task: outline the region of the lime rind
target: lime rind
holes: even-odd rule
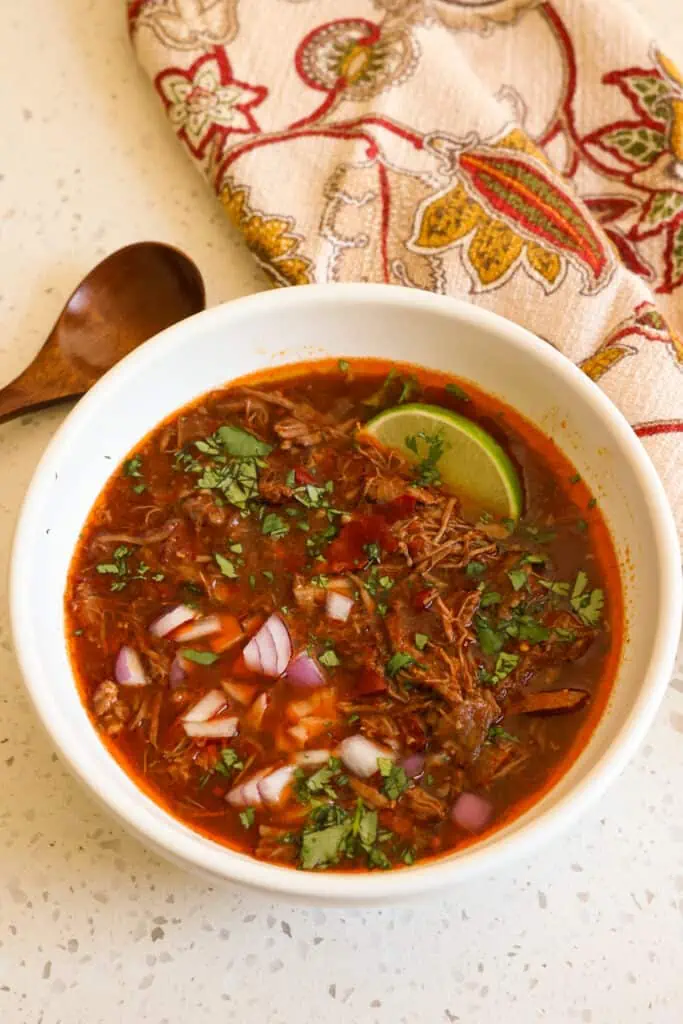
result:
[[[518,474],[511,460],[503,448],[488,432],[466,417],[439,406],[416,403],[410,403],[385,410],[365,424],[364,430],[385,446],[400,450],[406,459],[414,463],[420,458],[405,445],[405,438],[423,431],[432,436],[440,430],[448,446],[437,462],[443,486],[460,498],[464,505],[470,504],[499,518],[507,517],[517,520],[522,511],[523,495]]]

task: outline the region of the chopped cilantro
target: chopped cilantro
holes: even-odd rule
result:
[[[378,827],[378,816],[376,811],[369,811],[364,808],[361,802],[359,802],[352,829],[357,832],[358,837],[362,847],[369,852],[376,842]]]
[[[327,588],[329,581],[329,576],[322,574],[315,574],[310,579],[311,584],[323,588]]]
[[[229,549],[232,553],[239,554],[243,554],[243,545],[238,542],[229,544]]]
[[[575,581],[570,600],[571,607],[585,625],[594,626],[599,622],[604,604],[604,595],[602,589],[595,589],[587,592],[588,578],[584,571],[580,570]]]
[[[479,561],[473,560],[468,563],[465,569],[465,574],[471,578],[477,578],[483,575],[486,570],[486,565]]]
[[[415,658],[410,654],[403,652],[396,652],[390,658],[386,664],[385,668],[385,672],[388,677],[393,679],[397,676],[399,672],[404,671],[408,668],[416,663]]]
[[[342,844],[349,832],[349,825],[347,821],[343,823],[329,826],[318,831],[304,831],[301,844],[300,859],[301,866],[305,869],[309,869],[326,866],[336,861],[340,854]]]
[[[501,651],[499,654],[492,674],[485,674],[483,678],[485,682],[492,686],[497,686],[512,672],[519,662],[519,655]]]
[[[112,554],[113,561],[109,563],[100,563],[95,566],[96,572],[101,575],[110,575],[116,577],[111,583],[111,591],[120,593],[130,581],[150,579],[156,582],[163,581],[164,573],[157,573],[149,577],[150,566],[140,560],[136,571],[128,565],[128,560],[132,553],[130,548],[124,545],[119,545]]]
[[[219,758],[214,767],[214,771],[221,775],[226,776],[236,771],[240,771],[244,768],[244,764],[240,759],[236,751],[232,748],[225,748],[220,751]]]
[[[320,655],[318,659],[320,663],[327,667],[335,667],[340,665],[341,661],[335,651],[331,647]]]
[[[328,496],[329,492],[326,487],[308,483],[295,489],[293,496],[300,504],[307,508],[327,508],[329,505]]]
[[[410,781],[404,770],[401,766],[397,765],[389,758],[384,758],[380,757],[377,761],[379,772],[383,779],[383,790],[386,796],[392,800],[397,800],[404,791],[408,788]]]
[[[132,488],[135,494],[142,494],[146,489],[146,485],[142,480],[142,460],[140,455],[135,455],[123,463],[123,475],[132,478],[137,478],[140,482],[134,484]]]
[[[530,553],[525,555],[520,559],[518,564],[522,566],[526,564],[535,565],[541,565],[547,563],[547,556],[540,554]]]
[[[214,558],[222,574],[230,579],[238,579],[238,575],[234,563],[230,560],[226,558],[219,553],[215,553]]]
[[[336,793],[330,784],[338,773],[339,767],[329,763],[307,777],[299,770],[296,774],[295,788],[298,799],[304,803],[310,801],[312,797],[323,793],[333,800],[336,799]]]
[[[398,400],[398,405],[408,401],[420,390],[419,382],[415,376],[413,375],[406,378],[401,378],[401,391]]]
[[[368,563],[380,563],[381,559],[381,550],[379,544],[375,542],[371,542],[363,545],[363,550],[368,557]]]
[[[272,450],[272,446],[262,441],[250,433],[238,427],[226,424],[218,428],[214,436],[218,439],[221,446],[229,455],[239,458],[262,458],[268,455]]]
[[[489,729],[487,739],[489,742],[493,742],[497,740],[504,740],[509,742],[520,743],[519,739],[505,730],[501,725],[492,725]]]
[[[429,642],[430,637],[426,634],[417,632],[419,633],[415,633],[414,639],[415,645],[418,650],[423,651]]]
[[[494,591],[488,591],[483,593],[480,602],[480,608],[486,608],[500,603],[502,599],[500,594]]]
[[[379,389],[362,402],[363,404],[374,408],[378,408],[388,400],[392,383],[398,376],[396,369],[392,367],[386,377]]]
[[[597,498],[593,497],[589,500],[588,505],[588,509],[594,509],[597,505]]]
[[[552,593],[558,596],[565,597],[569,595],[569,584],[565,582],[553,581],[539,577],[538,577],[537,582]]]
[[[249,829],[254,825],[255,819],[255,811],[253,807],[249,807],[239,813],[239,819],[244,829]]]
[[[391,868],[391,862],[381,849],[374,845],[368,852],[368,866],[379,868],[386,870]]]
[[[274,581],[274,572],[267,570],[262,570],[262,574],[266,580],[267,580],[271,583],[275,582]]]
[[[348,361],[343,359],[338,359],[338,367],[341,373],[346,373],[349,371],[350,365]]]
[[[409,847],[403,852],[402,857],[403,862],[407,865],[412,865],[415,861],[416,857],[415,852],[412,848]]]
[[[312,534],[306,538],[306,548],[311,557],[315,558],[321,555],[323,549],[337,534],[337,528],[331,524],[321,531]]]
[[[251,589],[255,589],[256,585],[256,578],[254,574],[250,574],[248,577],[248,582]]]
[[[561,642],[573,643],[576,639],[576,635],[575,631],[561,627],[553,627],[552,632]]]
[[[477,615],[474,620],[477,637],[480,646],[483,653],[487,655],[499,654],[505,642],[505,637],[501,633],[491,626],[487,618],[481,615]]]
[[[446,392],[463,401],[470,401],[469,395],[460,387],[453,382],[449,382],[446,386]]]
[[[73,631],[72,635],[77,637],[82,636],[84,631],[82,628],[78,628]]]
[[[522,569],[513,569],[507,572],[507,575],[512,585],[513,589],[517,592],[527,585],[527,575]]]
[[[549,637],[550,633],[549,629],[536,621],[530,616],[526,615],[520,617],[517,623],[517,634],[520,640],[526,641],[533,645],[546,641]]]
[[[359,721],[360,717],[358,713],[354,713],[350,715],[349,714],[347,721],[348,724],[354,724],[355,722]]]
[[[262,524],[262,534],[269,536],[276,540],[286,536],[289,531],[289,525],[275,513],[268,513],[264,518]]]
[[[571,484],[576,484],[580,482],[581,478],[580,474],[576,473],[569,478],[570,485]]]
[[[416,481],[421,486],[439,485],[441,481],[437,463],[449,446],[445,440],[441,430],[431,435],[421,431],[413,435],[406,436],[405,441],[406,447],[414,453],[419,459],[416,469]],[[418,443],[422,441],[422,446]]]
[[[218,659],[218,655],[209,651],[200,651],[193,649],[182,649],[180,652],[181,657],[191,662],[205,666],[209,666],[215,663]]]

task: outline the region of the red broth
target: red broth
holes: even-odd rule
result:
[[[623,623],[620,575],[611,539],[596,501],[563,454],[531,424],[500,400],[440,373],[376,360],[327,360],[250,376],[205,396],[152,430],[113,474],[88,518],[72,561],[64,604],[72,663],[84,703],[107,748],[142,789],[184,823],[216,841],[274,863],[307,869],[372,870],[402,867],[454,850],[506,823],[542,795],[579,755],[604,708],[620,656]],[[369,441],[359,428],[373,415],[407,397],[457,411],[479,423],[503,445],[519,470],[525,506],[518,524],[462,515],[459,503],[439,486],[438,462],[417,467]]]

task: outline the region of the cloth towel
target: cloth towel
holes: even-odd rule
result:
[[[128,0],[132,41],[176,132],[268,276],[278,285],[347,280],[385,282],[458,295],[518,322],[559,348],[599,383],[626,415],[657,465],[682,530],[683,526],[683,75],[650,38],[632,8],[618,0]]]

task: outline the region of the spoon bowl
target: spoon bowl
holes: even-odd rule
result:
[[[201,274],[192,260],[179,250],[163,243],[142,242],[129,245],[108,256],[89,273],[70,296],[46,341],[31,364],[11,383],[0,390],[0,422],[37,407],[82,395],[106,372],[132,350],[167,327],[205,308],[205,290]]]

